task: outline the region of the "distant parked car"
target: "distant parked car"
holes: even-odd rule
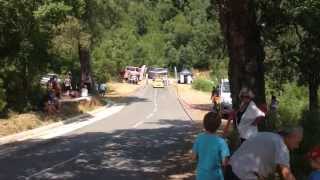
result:
[[[137,84],[138,84],[138,79],[139,73],[137,72],[131,72],[129,75],[128,79],[128,83]]]
[[[150,67],[148,70],[148,78],[151,79],[155,79],[157,76],[162,75],[160,76],[168,75],[168,69],[166,68],[162,68]]]
[[[52,78],[55,78],[56,77],[59,84],[61,81],[61,80],[58,76],[57,74],[53,73],[49,73],[41,77],[40,82],[41,85],[47,85],[48,81]]]
[[[153,87],[156,88],[164,88],[164,80],[161,78],[155,78],[152,84]]]
[[[130,73],[135,72],[139,72],[139,68],[137,67],[131,66],[127,66],[126,68],[125,66],[123,77],[124,80],[127,81],[129,79]]]
[[[134,73],[136,76],[137,74],[138,81],[141,81],[143,79],[146,68],[146,65],[144,65],[140,67],[131,66],[127,66],[120,72],[120,76],[123,81],[124,82],[129,80],[130,76]]]
[[[220,83],[218,87],[219,94],[221,98],[221,112],[223,115],[227,115],[232,109],[232,101],[230,87],[229,80],[227,79],[221,79]]]

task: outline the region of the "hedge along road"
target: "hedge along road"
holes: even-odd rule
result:
[[[148,85],[138,91],[135,95],[130,97],[126,107],[118,113],[99,121],[50,141],[29,148],[24,150],[14,152],[6,156],[0,157],[0,179],[8,180],[15,179],[96,179],[168,179],[174,175],[178,175],[189,174],[192,179],[191,173],[194,168],[188,157],[188,153],[191,148],[197,129],[178,101],[174,88],[170,87],[159,89],[155,89]]]

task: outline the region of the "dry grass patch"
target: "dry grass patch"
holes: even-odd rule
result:
[[[55,115],[49,116],[46,115],[42,112],[32,112],[20,114],[14,113],[9,113],[8,118],[2,119],[0,119],[0,137],[25,131],[40,127],[55,122],[61,121],[68,118],[78,115],[83,114],[81,113],[86,112],[91,109],[95,109],[97,107],[90,106],[73,102],[74,103],[70,103],[62,105],[60,112]]]
[[[47,116],[41,112],[33,112],[21,114],[13,113],[8,114],[8,118],[0,119],[0,137],[32,129],[55,122],[61,121],[71,117],[85,113],[93,110],[103,106],[103,103],[100,103],[106,98],[117,102],[121,101],[125,101],[125,97],[137,90],[141,85],[135,85],[131,84],[114,82],[110,82],[108,85],[109,90],[105,98],[97,97],[93,97],[91,102],[71,102],[63,103],[61,107],[60,113],[53,116]]]
[[[132,84],[116,82],[109,82],[108,85],[108,92],[106,95],[107,99],[109,99],[115,102],[127,102],[127,101],[126,97],[128,96],[140,88],[143,83],[144,82],[140,82],[137,86],[136,84]]]
[[[210,79],[210,71],[206,70],[203,71],[195,69],[192,71],[195,78]]]
[[[193,104],[211,104],[211,99],[210,101],[211,94],[208,92],[204,92],[196,90],[191,87],[191,85],[183,84],[177,84],[178,89],[179,91],[179,95],[186,101]]]
[[[10,134],[17,133],[23,131],[29,130],[40,126],[43,125],[49,124],[50,121],[43,121],[43,115],[42,115],[39,113],[31,112],[33,113],[23,114],[16,114],[12,113],[10,114],[8,119],[0,119],[0,136],[4,136]]]
[[[140,84],[136,85],[136,84],[123,83],[117,82],[109,82],[108,85],[108,90],[109,88],[107,95],[114,96],[120,96],[127,95],[135,91],[142,85],[141,81]]]

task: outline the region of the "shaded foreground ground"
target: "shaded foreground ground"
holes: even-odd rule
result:
[[[96,124],[81,131],[75,132],[74,134],[44,142],[27,150],[14,153],[6,156],[0,157],[0,179],[107,179],[194,179],[195,162],[191,162],[190,152],[195,136],[199,131],[198,121],[190,121],[186,119],[183,112],[176,101],[174,96],[168,99],[171,96],[168,89],[153,90],[147,87],[145,96],[131,97],[127,107],[124,112],[116,114],[114,117]],[[130,128],[134,122],[127,121],[132,113],[138,108],[142,108],[147,113],[152,109],[154,102],[149,100],[157,97],[158,107],[158,112],[153,119],[146,119],[140,128]],[[136,114],[134,119],[138,121],[148,114]],[[108,126],[119,127],[124,128],[110,131]],[[192,113],[192,109],[188,108],[187,112]]]

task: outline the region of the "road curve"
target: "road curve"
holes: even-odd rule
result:
[[[53,179],[98,180],[102,179],[119,180],[124,179],[128,180],[159,179],[168,179],[174,175],[183,175],[194,170],[194,164],[189,161],[188,152],[191,148],[193,139],[197,129],[184,111],[179,102],[173,87],[168,87],[161,89],[155,89],[147,85],[139,90],[134,96],[129,97],[128,105],[118,113],[104,119],[60,137],[22,151],[18,151],[6,156],[0,157],[0,180],[29,179]],[[189,176],[186,179],[193,177]]]

